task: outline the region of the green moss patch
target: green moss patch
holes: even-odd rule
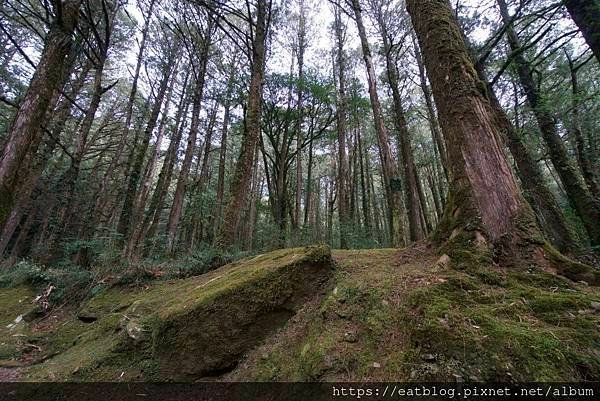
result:
[[[35,308],[33,301],[35,294],[33,290],[25,286],[21,286],[14,288],[0,290],[0,367],[14,365],[24,346],[28,343],[29,331],[24,317]]]
[[[235,367],[242,355],[287,321],[307,299],[319,293],[330,277],[330,250],[324,246],[282,250],[238,261],[196,278],[163,282],[149,287],[132,289],[116,288],[103,290],[82,307],[75,318],[69,320],[45,338],[40,338],[39,343],[46,352],[57,354],[43,363],[29,368],[25,376],[30,380],[92,380],[96,381],[135,380],[190,380],[219,375]]]
[[[318,304],[308,306],[298,321],[290,321],[280,333],[250,355],[228,379],[245,380],[317,380],[446,381],[467,380],[512,381],[571,381],[600,379],[600,314],[597,308],[600,297],[598,289],[535,268],[519,271],[505,269],[480,261],[479,266],[471,258],[468,264],[448,263],[452,267],[440,268],[433,248],[418,247],[404,250],[358,251],[335,251],[336,263],[335,283],[329,294]]]

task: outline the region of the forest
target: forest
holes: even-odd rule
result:
[[[600,1],[587,0],[1,0],[0,15],[0,381],[197,381],[208,377],[228,381],[457,381],[600,381]]]

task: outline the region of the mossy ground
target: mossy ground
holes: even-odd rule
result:
[[[193,371],[181,353],[190,353],[194,363],[203,363],[212,369],[211,380],[308,381],[314,380],[349,381],[451,381],[460,380],[525,381],[557,381],[600,380],[600,289],[582,282],[576,282],[547,271],[525,266],[520,269],[499,267],[489,258],[460,258],[440,259],[434,247],[419,244],[406,249],[334,251],[334,273],[327,284],[305,289],[298,302],[281,303],[283,298],[290,300],[290,290],[304,279],[281,267],[327,263],[327,253],[318,251],[307,254],[300,250],[284,250],[244,260],[192,279],[170,281],[145,287],[122,287],[101,291],[77,313],[91,324],[72,318],[55,322],[51,332],[36,329],[28,340],[43,349],[39,358],[50,357],[43,363],[34,365],[24,372],[24,380],[193,380],[207,378],[206,371]],[[223,358],[217,363],[204,355],[232,343],[235,338],[243,343],[231,359]],[[148,337],[138,343],[126,335],[128,321],[138,322]],[[232,316],[230,323],[224,324],[208,318],[207,311],[212,311],[218,316]],[[252,343],[248,338],[257,336],[247,327],[252,318],[262,337]],[[266,304],[267,314],[252,314]],[[164,358],[177,360],[177,365],[163,364]],[[216,332],[227,333],[224,339],[215,339]],[[161,355],[162,348],[173,350]]]
[[[16,323],[16,320],[31,311],[35,306],[32,302],[35,296],[34,290],[23,286],[14,288],[4,289],[0,292],[0,367],[15,365],[17,359],[26,348],[28,335],[28,328],[26,322]]]
[[[283,330],[254,352],[227,380],[254,380],[411,381],[493,380],[498,381],[567,381],[600,379],[600,314],[591,304],[600,301],[600,289],[580,283],[576,283],[547,272],[533,269],[508,270],[495,266],[457,263],[439,264],[432,249],[422,245],[402,250],[334,251],[334,258],[337,263],[334,289],[323,302],[310,305]]]
[[[255,330],[254,320],[258,321],[278,308],[293,310],[295,297],[310,287],[312,277],[328,275],[330,255],[327,247],[315,247],[283,250],[238,261],[201,276],[184,280],[176,280],[132,288],[117,287],[101,291],[71,317],[60,323],[50,331],[38,333],[34,340],[43,351],[39,359],[47,359],[42,363],[33,365],[23,372],[25,379],[37,381],[89,380],[97,381],[158,380],[195,380],[214,369],[226,368],[230,362],[228,353],[253,345],[270,329],[269,322]],[[254,337],[250,339],[242,332],[235,332],[234,324],[238,324]],[[220,343],[223,339],[230,340],[225,351]]]

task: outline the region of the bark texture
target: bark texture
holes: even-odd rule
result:
[[[509,255],[528,247],[520,247],[515,244],[526,245],[540,239],[532,212],[523,198],[501,147],[500,134],[494,120],[494,111],[485,96],[485,88],[475,70],[461,31],[448,0],[408,0],[407,5],[423,54],[444,134],[448,156],[450,179],[450,194],[444,217],[437,234],[439,240],[451,242],[463,238],[480,248],[485,249],[492,245],[503,245]]]
[[[565,0],[564,3],[569,13],[583,35],[587,43],[592,50],[598,62],[600,63],[600,0]]]
[[[73,33],[78,22],[81,0],[64,0],[56,10],[57,14],[52,22],[45,40],[44,48],[41,57],[24,98],[9,130],[9,136],[4,146],[0,160],[0,228],[4,225],[15,200],[13,195],[17,192],[18,178],[18,173],[23,170],[23,162],[27,154],[36,152],[37,146],[31,145],[41,142],[37,139],[42,133],[42,123],[55,93],[63,81],[67,61],[73,42]]]

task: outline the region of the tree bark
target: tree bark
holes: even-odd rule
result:
[[[564,0],[564,3],[569,13],[584,37],[588,45],[592,50],[599,64],[600,62],[600,0]]]
[[[44,119],[50,105],[51,100],[63,81],[67,61],[73,42],[73,33],[78,22],[81,0],[63,0],[56,11],[57,15],[52,22],[45,40],[44,48],[41,57],[24,98],[20,105],[9,131],[9,136],[4,146],[0,159],[0,228],[4,226],[6,220],[14,203],[14,194],[18,192],[18,173],[23,170],[23,162],[27,154],[37,152],[37,147],[31,145],[39,142],[38,138],[42,133],[41,123]]]
[[[450,196],[444,217],[435,239],[444,243],[446,252],[453,258],[460,244],[468,243],[485,254],[492,249],[503,250],[507,261],[535,258],[541,241],[533,244],[539,236],[533,214],[520,193],[516,180],[506,159],[500,143],[500,133],[495,124],[493,110],[484,94],[454,13],[447,0],[407,0],[407,7],[421,47],[445,138],[450,172]]]

